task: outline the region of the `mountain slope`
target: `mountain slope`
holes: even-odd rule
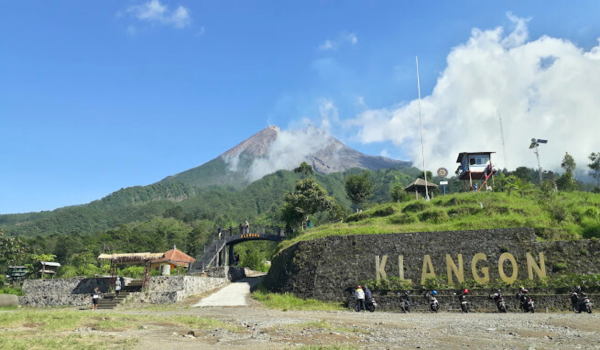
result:
[[[405,168],[410,166],[409,162],[401,161],[379,156],[369,156],[348,147],[338,140],[326,133],[316,128],[312,127],[297,131],[282,131],[276,126],[269,126],[212,160],[200,166],[166,178],[160,182],[172,182],[176,181],[198,187],[205,187],[215,185],[229,185],[239,188],[278,170],[291,170],[304,161],[312,165],[315,170],[322,174],[341,172],[354,168],[373,170],[392,168]]]

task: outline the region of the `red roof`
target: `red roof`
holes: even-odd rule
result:
[[[190,263],[194,263],[195,259],[179,250],[174,248],[165,253],[162,258],[157,259],[150,261],[153,263],[164,262],[168,262],[175,265],[185,266],[189,266]]]

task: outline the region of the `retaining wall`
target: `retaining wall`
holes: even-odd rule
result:
[[[412,280],[414,286],[418,286],[424,278],[451,274],[454,283],[457,279],[460,273],[464,279],[488,279],[493,281],[508,278],[528,279],[530,275],[538,279],[540,271],[549,276],[574,273],[581,274],[600,273],[600,240],[537,242],[533,228],[512,228],[504,229],[367,235],[335,236],[300,242],[280,252],[273,260],[272,266],[263,283],[270,290],[276,292],[291,292],[300,297],[344,302],[359,282],[372,279],[393,277]]]
[[[19,297],[19,304],[26,306],[38,307],[65,306],[88,306],[92,303],[90,295],[97,285],[101,293],[107,293],[109,289],[109,278],[90,278],[80,279],[74,278],[72,279],[26,280],[23,285],[25,296]],[[226,278],[220,278],[185,276],[156,276],[151,278],[149,289],[141,293],[137,293],[133,300],[152,303],[173,303],[178,302],[192,295],[199,294],[225,285],[230,281]]]

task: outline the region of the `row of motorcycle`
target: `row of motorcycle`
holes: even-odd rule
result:
[[[579,286],[570,294],[570,298],[572,305],[572,310],[576,313],[586,312],[592,314],[592,303],[585,293],[581,291]],[[525,288],[521,288],[519,292],[515,295],[515,299],[519,300],[519,306],[522,311],[526,313],[530,312],[535,314],[535,304],[533,300],[529,295],[529,291]],[[499,313],[507,313],[507,307],[506,300],[502,294],[502,290],[498,289],[496,293],[489,295],[489,299],[494,301]],[[437,299],[438,293],[434,290],[423,293],[423,296],[428,299],[430,310],[436,313],[440,311],[440,304]],[[468,313],[471,311],[467,297],[469,293],[468,289],[464,289],[458,293],[453,294],[458,297],[462,313]],[[406,291],[403,293],[397,293],[401,299],[400,306],[403,312],[410,313],[411,307],[409,297],[411,291]],[[372,297],[371,299],[366,301],[366,309],[371,312],[374,312],[378,305]],[[357,307],[356,311],[359,311]]]

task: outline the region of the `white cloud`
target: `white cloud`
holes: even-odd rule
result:
[[[328,39],[319,46],[319,50],[324,51],[337,50],[341,46],[345,44],[356,45],[358,42],[358,38],[355,33],[342,33],[335,39]]]
[[[328,146],[332,141],[331,136],[325,131],[307,125],[308,121],[305,120],[303,128],[296,130],[293,129],[280,131],[275,141],[272,142],[267,153],[264,157],[254,159],[247,174],[248,181],[254,181],[259,179],[266,175],[281,169],[286,169],[290,170],[296,167],[302,162],[307,160],[308,156]]]
[[[339,115],[338,108],[334,105],[333,101],[326,99],[321,99],[319,106],[319,111],[321,118],[321,124],[320,128],[324,130],[329,131],[331,128],[332,123],[339,123]]]
[[[586,166],[589,153],[600,149],[600,117],[600,99],[596,93],[600,84],[600,45],[586,51],[567,40],[544,36],[528,42],[527,20],[518,18],[509,13],[514,29],[505,35],[502,27],[486,30],[473,29],[467,42],[452,49],[447,58],[447,67],[440,75],[431,95],[423,97],[422,106],[425,152],[428,170],[434,170],[441,166],[454,170],[457,153],[464,151],[498,151],[493,159],[498,166],[505,167],[502,149],[498,115],[502,115],[508,165],[512,169],[518,166],[536,167],[535,155],[527,148],[532,137],[550,140],[540,150],[542,166],[547,169],[557,169],[566,151],[572,154],[580,167]],[[349,123],[357,127],[359,139],[365,143],[391,141],[406,152],[417,165],[422,163],[419,134],[418,101],[414,100],[404,104],[387,108],[366,110]]]
[[[191,19],[189,12],[185,7],[181,6],[172,11],[169,10],[168,6],[161,4],[159,0],[150,0],[150,1],[137,5],[132,6],[125,10],[139,20],[164,25],[171,26],[178,29],[184,28],[190,25]]]

